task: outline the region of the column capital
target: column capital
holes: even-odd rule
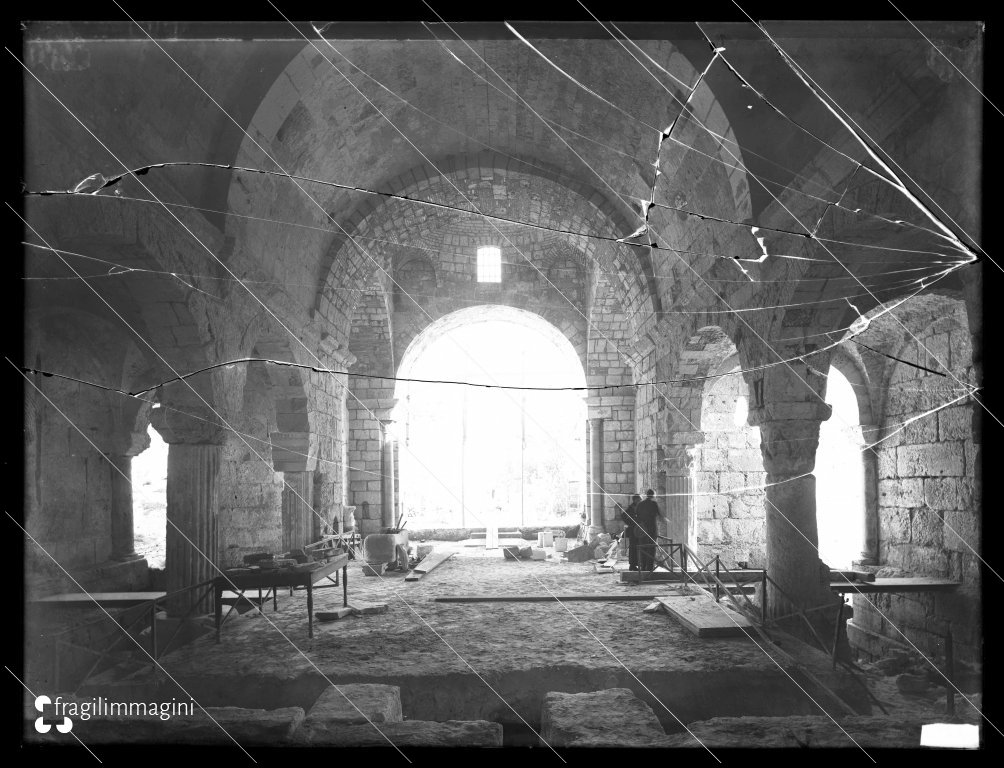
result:
[[[356,356],[349,352],[348,347],[340,344],[336,338],[327,332],[322,332],[320,335],[319,351],[326,358],[330,359],[334,366],[347,370],[353,366],[357,361]]]
[[[368,411],[374,418],[382,423],[393,421],[391,415],[398,401],[397,398],[389,398],[369,399],[361,398],[357,401],[353,398],[349,398],[348,405],[349,409]]]
[[[207,407],[187,405],[184,413],[178,410],[161,407],[154,408],[150,414],[150,422],[166,443],[194,445],[202,444],[215,445],[224,445],[227,431],[219,421],[218,416]]]
[[[662,467],[668,476],[689,476],[700,446],[687,444],[675,444],[661,447],[662,457]]]
[[[751,425],[758,426],[772,422],[801,421],[814,421],[818,424],[829,419],[832,413],[832,406],[821,401],[811,402],[770,402],[758,408],[750,408],[748,420]]]
[[[760,422],[761,446],[765,468],[770,478],[791,477],[808,474],[813,471],[821,421],[816,419],[789,419]]]

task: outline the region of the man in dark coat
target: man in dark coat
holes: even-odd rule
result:
[[[638,504],[634,511],[633,515],[636,525],[633,540],[637,540],[638,558],[638,563],[640,571],[652,571],[654,568],[657,532],[657,522],[661,514],[658,504],[654,501],[655,491],[648,488],[645,500]]]
[[[629,569],[633,571],[638,569],[638,552],[637,548],[638,540],[638,535],[637,522],[635,518],[635,511],[642,500],[640,495],[635,494],[632,498],[630,504],[622,514],[622,520],[625,526],[623,534],[628,543]]]

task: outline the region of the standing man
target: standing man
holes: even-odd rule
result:
[[[630,504],[622,514],[622,520],[625,526],[623,535],[626,539],[628,545],[629,565],[629,570],[633,571],[638,570],[638,534],[637,521],[635,515],[636,510],[642,499],[640,495],[636,494],[632,496]]]
[[[654,570],[657,530],[657,522],[661,513],[660,509],[654,499],[655,493],[653,489],[647,489],[645,500],[638,504],[633,513],[636,524],[633,540],[637,540],[639,570],[643,572]]]

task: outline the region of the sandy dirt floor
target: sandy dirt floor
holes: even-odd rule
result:
[[[748,638],[698,639],[665,612],[643,612],[650,600],[441,603],[435,597],[465,595],[615,594],[620,595],[673,594],[671,584],[621,585],[616,574],[597,574],[592,563],[503,560],[501,549],[487,550],[461,542],[432,542],[436,552],[453,552],[453,556],[419,581],[406,583],[403,572],[390,572],[381,577],[364,577],[360,561],[349,561],[349,604],[386,604],[387,611],[314,624],[314,638],[308,638],[305,591],[279,594],[277,612],[268,600],[264,613],[230,614],[217,644],[214,631],[159,659],[165,670],[187,693],[206,705],[272,709],[296,705],[306,710],[331,683],[377,682],[400,687],[406,720],[491,720],[512,728],[539,721],[543,696],[548,691],[579,692],[628,687],[653,708],[667,734],[681,733],[684,725],[720,717],[823,717],[818,701],[827,701],[817,688],[797,685],[789,673],[795,670],[771,643]],[[922,695],[905,695],[898,690],[895,679],[865,665],[867,684],[895,721],[944,721],[944,688],[932,688]],[[342,587],[315,589],[314,611],[333,611],[342,606]],[[831,674],[829,659],[810,649],[812,672],[822,678]],[[146,668],[116,685],[148,685],[153,679]],[[855,689],[845,675],[832,674],[826,684],[842,686],[842,696]],[[975,722],[976,712],[959,697],[957,715]],[[804,660],[807,646],[786,648]],[[775,728],[749,721],[749,728]],[[876,706],[871,716],[883,717]]]
[[[643,613],[648,601],[509,603],[437,603],[434,597],[465,594],[525,595],[555,593],[671,594],[668,585],[620,585],[615,574],[596,574],[592,564],[545,561],[505,561],[500,551],[436,541],[435,551],[455,551],[454,556],[418,582],[405,582],[402,572],[390,572],[379,578],[363,576],[358,561],[349,562],[349,602],[386,603],[388,612],[316,624],[314,639],[307,638],[306,594],[279,594],[279,611],[273,612],[269,603],[264,618],[253,611],[240,617],[234,612],[224,625],[220,645],[208,636],[178,654],[178,671],[197,671],[238,664],[261,671],[274,667],[289,671],[317,664],[327,672],[379,673],[386,670],[390,660],[401,673],[422,674],[468,671],[536,668],[551,665],[580,665],[639,670],[723,670],[727,669],[776,670],[776,666],[749,639],[699,640],[663,613]],[[315,589],[315,612],[341,607],[342,589]],[[261,648],[293,647],[295,643],[311,660],[295,654],[262,658]]]

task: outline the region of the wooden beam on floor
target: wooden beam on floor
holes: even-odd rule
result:
[[[428,555],[411,571],[405,576],[405,581],[415,581],[419,580],[425,575],[453,556],[455,552],[433,552]]]
[[[552,602],[556,600],[565,601],[635,601],[644,600],[651,601],[656,599],[656,595],[650,591],[635,591],[619,593],[538,593],[518,595],[475,594],[434,597],[433,602],[454,602],[458,603],[481,602]],[[665,595],[664,590],[661,594]]]
[[[752,624],[742,615],[725,607],[706,597],[698,595],[678,595],[680,596],[656,597],[656,601],[663,605],[664,610],[695,635],[702,638],[743,637],[747,636],[746,628],[752,631]]]

